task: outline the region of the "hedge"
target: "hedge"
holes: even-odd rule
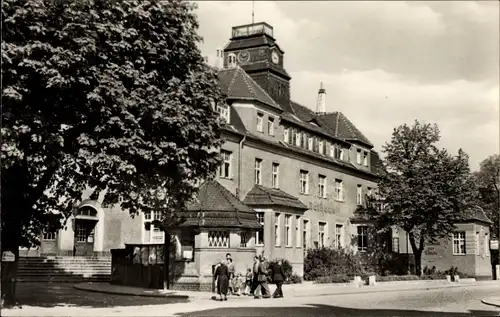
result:
[[[314,281],[314,283],[319,284],[338,283],[347,283],[351,282],[352,278],[350,276],[343,274],[337,274],[337,275],[317,277]]]

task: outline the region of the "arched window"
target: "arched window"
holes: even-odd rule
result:
[[[228,68],[232,68],[236,66],[236,55],[231,53],[231,54],[228,55]]]

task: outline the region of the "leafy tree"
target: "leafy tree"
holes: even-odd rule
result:
[[[416,274],[421,274],[421,256],[427,242],[435,243],[440,238],[448,237],[455,229],[454,223],[458,220],[466,217],[477,192],[468,164],[468,156],[460,149],[457,155],[453,156],[443,149],[439,149],[436,145],[440,138],[438,125],[422,124],[416,121],[411,127],[405,124],[394,129],[391,140],[382,148],[386,156],[383,163],[386,173],[381,177],[378,187],[379,192],[385,207],[384,211],[378,214],[378,220],[387,226],[395,225],[407,232],[415,259]]]
[[[178,213],[195,192],[197,182],[212,175],[220,161],[215,150],[222,144],[218,118],[213,109],[214,105],[223,101],[214,71],[205,64],[197,46],[201,39],[197,34],[198,25],[192,3],[176,1],[100,0],[4,0],[2,4],[2,149],[1,153],[2,165],[2,248],[14,252],[17,258],[19,246],[28,246],[38,243],[39,234],[57,214],[71,214],[84,189],[92,189],[91,199],[104,192],[103,206],[118,204],[132,215],[151,210],[161,211],[165,229],[175,225],[180,221]],[[2,269],[2,279],[9,284],[9,292],[2,286],[6,304],[13,304],[17,264],[8,275]]]
[[[489,219],[493,221],[492,229],[492,235],[498,236],[500,208],[500,154],[496,154],[488,157],[480,163],[480,171],[473,173],[476,177],[479,190],[481,194],[479,201],[479,203],[489,218]]]

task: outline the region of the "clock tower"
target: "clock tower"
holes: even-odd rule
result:
[[[232,27],[232,36],[228,44],[224,50],[224,68],[230,68],[238,65],[244,70],[285,110],[289,111],[290,107],[290,77],[284,68],[284,63],[283,61],[284,53],[276,43],[273,34],[273,27],[264,22],[256,23]]]

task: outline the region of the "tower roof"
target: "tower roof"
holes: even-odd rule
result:
[[[218,74],[221,88],[223,93],[225,94],[228,99],[232,99],[255,100],[281,111],[283,110],[269,95],[261,86],[259,86],[241,67],[237,66],[234,68],[220,70]]]
[[[207,180],[199,187],[197,200],[188,204],[187,208],[188,212],[185,214],[186,220],[182,226],[217,227],[233,227],[253,229],[262,227],[257,220],[255,211],[235,197],[235,196],[215,180]]]

